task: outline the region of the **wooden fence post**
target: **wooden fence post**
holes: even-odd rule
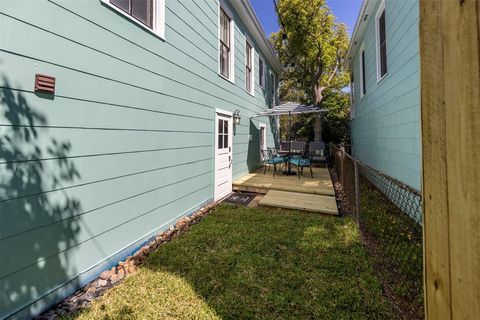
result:
[[[339,150],[340,167],[340,171],[339,169],[340,175],[340,179],[339,179],[343,189],[344,189],[344,157],[344,153],[342,149]]]
[[[420,44],[423,183],[424,238],[425,305],[427,319],[480,319],[480,129],[480,12],[479,0],[420,0]]]
[[[357,159],[352,157],[352,161],[354,162],[354,171],[355,191],[355,208],[356,212],[357,224],[360,225],[359,214],[360,208],[360,198],[359,177],[359,173]]]

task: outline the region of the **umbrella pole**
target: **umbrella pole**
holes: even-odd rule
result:
[[[291,111],[289,111],[289,153],[291,153],[291,132],[292,128],[291,119]]]
[[[289,111],[289,159],[287,175],[290,175],[291,173],[291,165],[290,161],[292,149],[291,148],[291,135],[292,131],[291,116],[291,111]]]

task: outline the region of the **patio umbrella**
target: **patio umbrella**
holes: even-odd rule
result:
[[[322,109],[316,108],[312,105],[305,105],[300,103],[294,102],[286,102],[284,103],[265,110],[255,115],[255,117],[266,116],[276,116],[289,115],[289,150],[291,153],[291,132],[292,128],[291,117],[293,115],[300,114],[319,113],[326,112],[328,109]]]

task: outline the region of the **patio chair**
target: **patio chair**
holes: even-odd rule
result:
[[[269,166],[273,165],[274,169],[273,174],[274,177],[276,174],[276,166],[284,164],[284,159],[281,157],[276,157],[268,150],[266,150],[262,149],[261,151],[263,159],[264,170],[264,174],[266,174],[267,165],[268,166]]]
[[[327,162],[326,160],[327,158],[325,146],[325,143],[320,141],[316,141],[314,142],[310,142],[309,145],[309,151],[311,155],[311,159],[313,163],[321,163],[325,164],[325,168],[327,166]]]
[[[296,167],[297,173],[299,180],[301,173],[303,176],[303,168],[305,167],[309,167],[310,169],[311,178],[313,178],[312,161],[312,153],[309,152],[307,153],[304,152],[302,155],[297,155],[293,156],[290,160],[290,164]]]
[[[304,141],[292,141],[291,144],[291,151],[294,152],[299,153],[303,153],[305,152],[306,142]]]
[[[271,147],[267,147],[267,151],[270,152],[271,156],[272,157],[277,160],[279,160],[279,159],[283,161],[283,165],[286,165],[288,160],[288,157],[280,155],[279,150],[275,148]]]
[[[289,149],[289,142],[287,141],[282,141],[280,144],[280,150],[284,151],[288,151]]]

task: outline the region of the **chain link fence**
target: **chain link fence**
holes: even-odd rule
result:
[[[423,270],[422,213],[422,197],[420,192],[401,182],[359,161],[340,148],[333,148],[332,152],[335,175],[340,188],[341,198],[346,206],[346,213],[351,215],[357,223],[361,232],[365,245],[369,251],[382,283],[385,294],[389,299],[398,319],[423,319]]]
[[[396,207],[418,224],[422,225],[422,197],[419,191],[379,171],[357,160],[340,148],[334,148],[334,166],[339,182],[342,186],[347,202],[352,213],[358,213],[359,201],[360,201],[359,184],[361,177],[365,178],[387,197]]]

